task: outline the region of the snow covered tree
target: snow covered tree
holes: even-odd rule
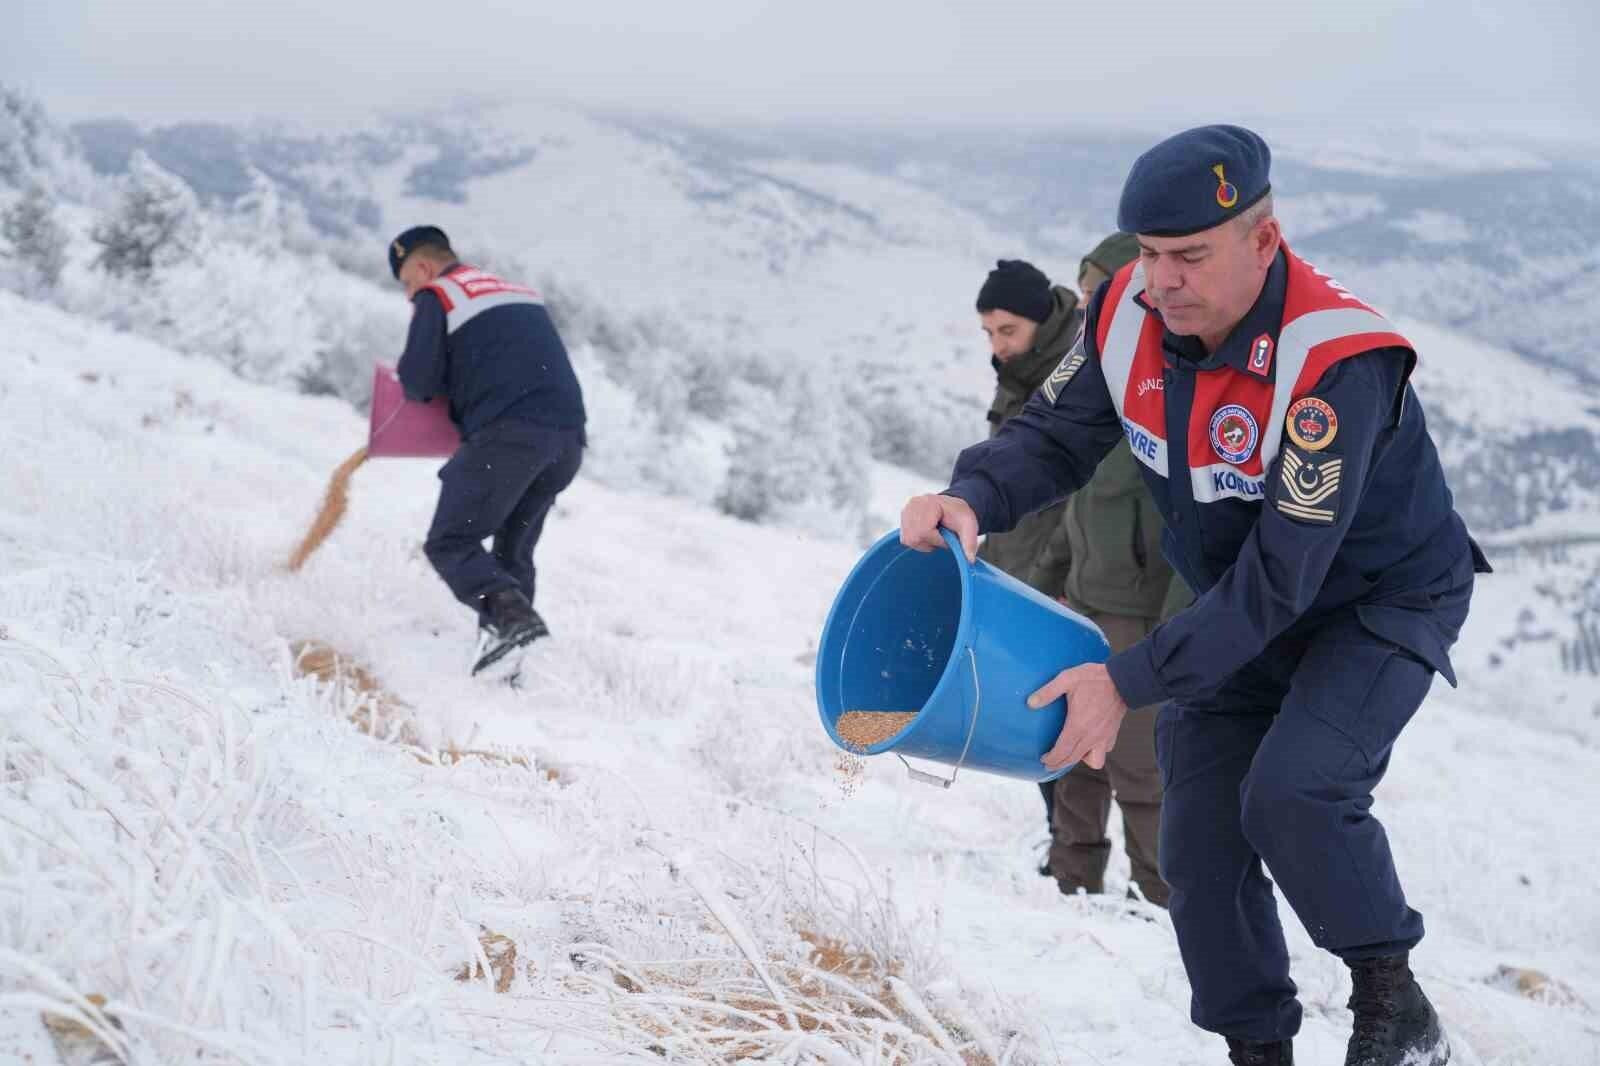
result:
[[[42,187],[35,185],[0,214],[0,238],[7,246],[16,268],[10,273],[24,295],[34,295],[57,286],[66,261],[67,233],[54,217],[54,203]]]
[[[198,227],[198,202],[192,190],[178,177],[160,167],[141,151],[133,154],[119,211],[92,230],[92,239],[102,247],[95,264],[114,276],[129,276],[140,280],[147,279],[157,267],[172,264],[190,252],[196,243]]]
[[[310,223],[303,203],[286,194],[278,182],[258,169],[252,167],[249,172],[250,190],[233,203],[227,211],[230,233],[248,242],[270,249],[284,249],[315,254],[327,252],[326,242]]]
[[[716,502],[725,513],[750,521],[790,521],[822,532],[841,520],[854,522],[865,507],[868,492],[867,445],[869,434],[866,421],[836,382],[827,382],[815,367],[788,371],[774,389],[747,386],[738,404],[726,478]]]
[[[46,124],[43,109],[39,104],[13,89],[0,84],[0,182],[20,186],[41,166],[38,144]]]

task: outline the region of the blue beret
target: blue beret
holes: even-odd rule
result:
[[[1180,132],[1149,149],[1135,161],[1124,184],[1118,211],[1118,228],[1124,232],[1154,236],[1183,236],[1212,228],[1245,211],[1269,192],[1270,149],[1256,133],[1234,125],[1211,125]]]
[[[388,249],[388,258],[392,274],[398,280],[401,267],[408,254],[418,246],[425,244],[437,244],[446,248],[450,247],[449,239],[443,231],[437,227],[425,225],[410,228],[399,234],[391,243]]]

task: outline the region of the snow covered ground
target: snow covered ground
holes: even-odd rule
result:
[[[913,783],[889,760],[846,771],[816,722],[810,658],[831,593],[859,551],[853,528],[834,541],[736,522],[688,500],[619,492],[582,480],[562,500],[540,551],[540,605],[556,632],[531,659],[522,692],[464,680],[469,624],[419,553],[436,483],[428,462],[372,462],[357,473],[348,519],[298,576],[280,569],[334,466],[365,439],[364,421],[341,402],[245,384],[220,367],[0,293],[0,450],[0,1061],[56,1062],[40,1012],[104,1024],[80,997],[99,994],[122,1028],[101,1034],[139,1063],[730,1061],[742,1054],[837,1062],[1220,1063],[1219,1042],[1188,1025],[1186,981],[1163,913],[1113,897],[1066,900],[1032,870],[1044,826],[1034,788],[969,774],[947,793]],[[1491,663],[1546,568],[1532,561],[1487,580],[1459,658],[1463,688],[1439,687],[1402,741],[1379,799],[1412,898],[1430,929],[1413,961],[1452,1028],[1493,1066],[1600,1062],[1600,849],[1594,841],[1600,714],[1594,687],[1538,655]],[[1344,968],[1315,949],[1285,910],[1307,1014],[1299,1061],[1338,1063],[1349,1022]],[[297,675],[291,644],[319,640],[365,665],[385,696]],[[886,520],[912,478],[880,467],[873,512]],[[1541,999],[1521,994],[1501,967],[1532,968],[1553,979]],[[350,724],[377,711],[376,737]]]

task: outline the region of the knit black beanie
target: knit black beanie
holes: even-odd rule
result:
[[[1005,310],[1038,323],[1043,323],[1051,314],[1053,307],[1050,281],[1046,275],[1028,262],[1020,260],[999,260],[994,270],[990,272],[977,297],[976,308],[980,313],[996,310]]]

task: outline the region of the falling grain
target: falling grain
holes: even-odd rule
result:
[[[332,475],[320,510],[305,536],[288,560],[287,567],[291,572],[298,571],[327,538],[342,519],[347,509],[351,476],[367,459],[367,450],[364,445],[344,461]]]

